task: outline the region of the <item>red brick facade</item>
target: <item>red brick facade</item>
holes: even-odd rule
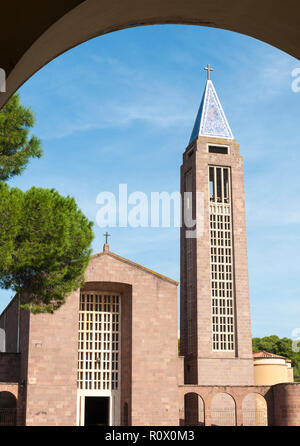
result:
[[[122,297],[122,345],[121,410],[128,404],[128,423],[135,425],[178,425],[178,397],[177,393],[178,379],[177,326],[177,283],[109,252],[105,252],[93,257],[86,272],[86,283],[83,290],[120,292]],[[6,381],[24,382],[24,391],[22,397],[26,411],[23,415],[25,425],[75,425],[77,408],[77,361],[79,290],[70,295],[65,305],[53,314],[30,315],[25,311],[20,311],[20,355],[0,354],[0,365]],[[16,352],[18,325],[17,321],[18,307],[16,299],[9,306],[0,317],[0,327],[6,322],[7,348]],[[125,417],[121,412],[121,423]]]

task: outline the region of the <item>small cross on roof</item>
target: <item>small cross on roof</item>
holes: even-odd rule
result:
[[[107,231],[104,235],[106,242],[105,240],[105,244],[108,244],[108,237],[112,236],[110,235]]]

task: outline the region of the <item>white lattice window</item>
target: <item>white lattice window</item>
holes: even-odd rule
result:
[[[81,293],[80,297],[79,320],[78,351],[78,389],[85,390],[89,390],[110,391],[119,390],[120,376],[120,350],[121,298],[119,294],[99,293]]]
[[[210,197],[209,213],[210,225],[210,247],[211,257],[210,261],[211,277],[212,326],[213,350],[220,351],[234,351],[235,347],[234,285],[233,268],[233,259],[232,244],[233,246],[232,223],[231,188],[230,177],[230,167],[209,166],[209,179],[210,185],[209,189]]]

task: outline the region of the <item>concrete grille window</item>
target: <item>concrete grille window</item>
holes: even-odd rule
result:
[[[212,349],[216,351],[234,351],[235,347],[235,327],[234,304],[235,299],[234,292],[233,262],[232,217],[231,196],[230,167],[209,166],[209,186],[210,201],[209,208],[210,230],[210,247],[211,259],[210,263],[211,279],[212,324],[212,336],[213,338]]]
[[[78,388],[82,390],[119,390],[120,366],[120,295],[114,294],[106,294],[82,293],[80,297],[79,320],[78,357]]]

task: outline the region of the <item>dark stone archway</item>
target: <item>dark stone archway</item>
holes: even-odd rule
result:
[[[205,426],[205,405],[203,400],[201,396],[196,393],[190,392],[184,395],[184,419],[180,421],[180,425],[191,426]]]
[[[92,38],[117,30],[138,26],[156,24],[189,24],[220,28],[237,32],[256,38],[272,45],[300,59],[300,32],[299,21],[300,5],[297,0],[263,0],[229,0],[222,2],[215,0],[163,0],[66,0],[62,2],[58,0],[47,1],[33,0],[22,2],[12,0],[1,7],[0,52],[0,67],[6,71],[7,79],[7,93],[0,93],[0,108],[5,103],[11,94],[15,91],[31,76],[50,61],[69,49]]]
[[[15,396],[11,392],[7,391],[1,391],[0,394],[0,426],[15,426],[16,424],[16,418],[17,400]]]

